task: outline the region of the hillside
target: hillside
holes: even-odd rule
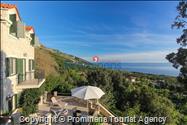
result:
[[[59,50],[54,49],[50,49],[43,46],[35,48],[35,52],[36,66],[37,69],[41,69],[45,71],[46,76],[50,74],[59,74],[59,68],[60,66],[58,65],[64,65],[64,63],[76,64],[81,65],[88,65],[92,64],[87,61],[82,59],[75,56],[70,55],[59,51]]]
[[[65,95],[69,95],[72,89],[78,86],[88,85],[97,86],[103,90],[105,94],[99,101],[111,112],[117,116],[135,116],[133,115],[142,116],[167,116],[166,125],[187,125],[187,117],[186,113],[187,109],[187,99],[182,85],[180,85],[175,77],[164,76],[130,72],[123,71],[91,66],[92,64],[84,60],[74,56],[66,54],[57,50],[47,48],[43,46],[39,48],[36,48],[35,52],[36,64],[36,68],[45,70],[46,76],[46,80],[42,87],[38,89],[28,90],[25,91],[25,95],[28,95],[28,98],[22,102],[23,110],[25,114],[29,114],[33,113],[37,111],[36,104],[37,106],[37,101],[35,102],[32,100],[39,100],[40,94],[47,90],[50,94],[57,90],[57,92]],[[33,95],[30,99],[30,94]],[[30,105],[36,105],[34,107]],[[133,123],[128,125],[134,125]],[[32,110],[29,108],[32,107]]]

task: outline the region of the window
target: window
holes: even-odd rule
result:
[[[36,69],[35,68],[35,62],[36,61],[32,60],[32,70]]]
[[[35,64],[34,60],[30,59],[29,62],[29,71],[31,71],[35,69]]]
[[[17,71],[16,64],[16,58],[6,58],[6,76],[10,76],[16,74],[16,69]]]
[[[29,60],[29,71],[31,71],[31,60]]]
[[[12,58],[12,74],[16,74],[16,58]]]
[[[32,40],[31,40],[30,44],[33,45],[35,44],[35,34],[34,33],[32,34],[31,35]]]
[[[17,30],[17,25],[16,18],[16,14],[11,14],[9,17],[9,18],[12,23],[9,30],[10,34],[14,35],[14,36],[18,35],[16,34]]]

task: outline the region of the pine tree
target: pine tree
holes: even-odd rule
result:
[[[172,28],[176,28],[182,31],[182,35],[177,38],[176,41],[181,47],[178,49],[176,53],[173,52],[166,56],[166,60],[167,59],[172,63],[175,68],[180,69],[180,73],[178,77],[179,82],[183,83],[185,87],[185,90],[187,90],[187,26],[187,1],[183,1],[185,0],[181,1],[180,1],[177,7],[177,10],[178,14],[175,19],[174,23],[172,24]]]

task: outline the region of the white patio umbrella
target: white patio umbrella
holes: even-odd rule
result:
[[[81,86],[83,87],[79,87],[71,90],[71,92],[72,96],[82,99],[86,100],[93,99],[99,99],[105,94],[100,88],[93,86]]]
[[[81,86],[83,87],[79,87],[71,90],[71,92],[72,96],[82,99],[86,100],[93,99],[97,99],[97,100],[101,98],[105,93],[99,88],[94,86]],[[87,109],[88,107],[88,100],[87,102]]]

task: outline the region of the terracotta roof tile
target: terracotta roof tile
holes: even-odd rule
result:
[[[21,18],[18,10],[16,6],[17,5],[11,4],[0,3],[0,8],[5,8],[10,9],[15,8],[20,20],[21,20]]]
[[[8,4],[0,3],[0,7],[3,8],[8,8],[9,9],[16,8],[16,5],[10,4]]]
[[[10,9],[15,8],[20,19],[21,20],[18,9],[17,9],[16,5],[12,4],[8,4],[0,3],[0,8],[5,8]],[[24,28],[28,31],[33,30],[34,32],[34,28],[31,26],[27,26]]]
[[[28,31],[33,30],[34,32],[34,28],[31,26],[27,26],[24,28]]]

